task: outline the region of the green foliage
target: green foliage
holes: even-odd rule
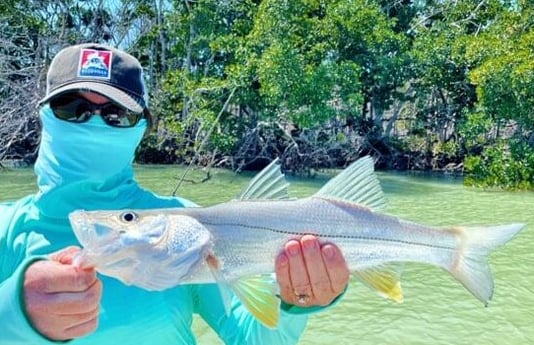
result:
[[[470,39],[466,56],[468,61],[475,66],[468,75],[471,82],[476,85],[476,92],[478,100],[478,111],[472,115],[461,131],[466,134],[466,145],[473,147],[477,145],[483,147],[482,153],[478,155],[471,154],[465,161],[466,171],[472,174],[465,180],[470,184],[486,186],[500,186],[512,189],[523,189],[534,188],[534,147],[528,139],[534,131],[534,70],[534,9],[530,6],[521,7],[526,2],[518,2],[518,7],[503,11],[491,27],[478,37]]]
[[[497,36],[491,33],[480,42],[474,43],[473,49],[489,50],[495,47],[501,51],[496,54],[487,52],[481,64],[470,73],[470,78],[477,86],[477,94],[480,105],[487,114],[497,119],[514,120],[524,126],[531,126],[534,122],[534,78],[534,22],[527,28],[523,28],[521,34],[514,32],[505,36],[500,32]],[[480,47],[481,43],[486,45]]]
[[[195,157],[214,157],[226,162],[237,156],[243,157],[244,164],[260,156],[285,155],[289,149],[297,165],[344,164],[362,152],[377,152],[390,161],[404,156],[411,163],[391,162],[392,166],[438,169],[449,163],[459,166],[464,159],[469,183],[487,185],[499,184],[513,188],[532,188],[531,166],[534,125],[534,10],[531,0],[508,1],[496,0],[391,1],[381,0],[254,0],[224,1],[214,0],[151,2],[137,0],[106,2],[92,0],[53,2],[8,0],[0,4],[0,10],[3,45],[0,49],[2,71],[14,72],[0,81],[0,94],[9,99],[33,77],[24,71],[39,71],[63,45],[88,41],[97,41],[119,46],[138,56],[145,67],[151,94],[150,107],[156,119],[156,129],[144,142],[138,156],[145,161],[172,162],[191,160]],[[28,87],[32,96],[45,87]]]
[[[493,145],[485,148],[481,155],[473,156],[468,156],[465,160],[465,168],[467,175],[464,182],[468,185],[473,185],[481,187],[499,187],[509,189],[534,189],[534,147],[526,143],[520,138],[512,138],[508,140],[499,140]]]
[[[157,96],[160,107],[160,116],[176,142],[206,137],[208,128],[217,127],[215,133],[224,132],[229,136],[222,139],[210,138],[210,148],[230,155],[229,147],[261,122],[288,123],[300,128],[309,128],[321,126],[333,120],[361,116],[364,99],[362,89],[379,89],[369,83],[362,85],[362,64],[367,66],[366,75],[373,75],[373,82],[381,81],[391,89],[395,83],[390,83],[391,69],[393,42],[402,37],[393,35],[389,24],[378,7],[367,1],[280,1],[276,0],[264,1],[257,5],[252,2],[244,2],[234,6],[216,1],[204,0],[193,4],[175,3],[176,11],[168,14],[168,32],[171,37],[181,37],[169,43],[170,57],[178,67],[167,72],[160,87],[161,93]],[[243,111],[224,114],[224,122],[213,122],[225,102],[225,98],[234,87],[236,92],[232,103]],[[382,63],[369,59],[368,51],[375,51],[383,56],[376,56]],[[340,47],[346,47],[351,42],[358,46],[340,51]],[[197,132],[195,136],[183,135],[189,131]],[[186,57],[179,60],[176,56]]]
[[[260,133],[262,128],[294,127],[299,132],[315,128],[319,131],[333,124],[351,124],[347,132],[337,129],[330,132],[336,137],[350,138],[352,129],[374,141],[378,140],[419,160],[416,167],[439,168],[450,162],[459,163],[467,156],[466,166],[475,170],[498,161],[495,149],[492,145],[500,139],[511,153],[518,146],[507,139],[511,136],[524,143],[532,131],[532,21],[531,10],[520,2],[516,6],[497,0],[474,2],[468,0],[429,2],[353,0],[318,1],[301,0],[289,1],[278,0],[227,2],[203,0],[196,2],[174,2],[174,10],[167,13],[165,31],[168,37],[167,66],[175,66],[166,71],[156,99],[166,138],[170,138],[178,158],[199,151],[232,155],[251,133]],[[397,102],[410,102],[413,106],[413,119],[405,124],[406,137],[380,139],[383,129],[382,114],[393,106]],[[507,175],[520,165],[508,164]],[[485,174],[473,173],[471,179],[484,178]],[[230,108],[222,109],[231,93]],[[289,135],[277,129],[275,135]]]
[[[298,127],[310,127],[322,124],[335,116],[360,115],[360,108],[363,100],[360,81],[361,69],[353,56],[349,57],[342,56],[336,53],[336,47],[341,44],[341,36],[336,35],[337,7],[346,1],[323,2],[317,1],[263,1],[254,20],[254,26],[247,39],[249,60],[254,62],[249,72],[257,76],[259,86],[258,95],[265,107],[262,113],[264,119],[281,119],[295,123]]]
[[[490,136],[494,123],[484,112],[468,112],[462,119],[459,125],[458,132],[466,149],[471,152],[485,145],[491,140]]]
[[[411,153],[423,152],[427,151],[428,144],[426,136],[420,135],[411,135],[403,138],[397,138],[393,140],[396,148],[402,152]]]

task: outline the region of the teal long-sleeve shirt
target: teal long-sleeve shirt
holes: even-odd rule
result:
[[[226,314],[217,286],[213,284],[199,285],[183,285],[160,292],[152,292],[126,285],[112,278],[100,276],[103,284],[103,293],[101,302],[98,327],[93,334],[70,341],[73,345],[92,344],[96,345],[121,344],[197,344],[191,328],[193,314],[199,314],[226,344],[295,344],[306,326],[307,313],[298,308],[283,308],[279,325],[275,330],[266,328],[244,309],[240,302],[234,297],[230,315]],[[29,322],[22,305],[22,284],[25,270],[34,260],[44,259],[48,254],[71,245],[79,245],[69,225],[66,214],[50,216],[43,212],[43,205],[55,204],[58,208],[69,203],[69,198],[77,198],[64,190],[60,198],[37,198],[32,195],[12,203],[0,204],[0,344],[30,344],[34,345],[54,343],[38,333]],[[115,190],[116,196],[103,193],[88,193],[85,202],[94,208],[113,208],[115,204],[104,200],[118,198],[122,199],[121,207],[136,208],[155,208],[191,206],[189,202],[183,199],[160,197],[137,186],[136,182],[130,181],[125,190]]]

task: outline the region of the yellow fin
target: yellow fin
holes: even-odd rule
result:
[[[393,270],[382,267],[372,268],[366,270],[354,272],[357,278],[358,278],[371,288],[375,290],[381,296],[392,300],[398,303],[403,303],[403,295],[399,278],[399,274]]]
[[[280,302],[279,298],[276,295],[276,283],[270,275],[259,275],[257,276],[253,276],[243,277],[231,284],[233,290],[248,311],[262,323],[269,328],[275,328],[279,320]]]

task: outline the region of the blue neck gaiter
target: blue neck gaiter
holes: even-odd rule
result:
[[[109,126],[97,115],[91,117],[86,123],[72,123],[55,118],[50,106],[43,106],[40,111],[42,126],[42,136],[37,160],[34,167],[40,192],[35,197],[36,204],[44,215],[56,218],[64,218],[75,209],[95,209],[126,208],[130,199],[139,188],[133,180],[132,163],[135,151],[141,140],[147,125],[144,119],[132,128],[118,128]]]

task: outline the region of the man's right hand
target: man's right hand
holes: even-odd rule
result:
[[[68,247],[50,255],[48,260],[36,261],[28,267],[25,273],[23,287],[23,296],[27,314],[33,327],[46,337],[53,340],[64,340],[76,338],[89,334],[96,329],[99,310],[99,305],[102,293],[102,282],[97,278],[95,268],[83,269],[77,268],[72,265],[72,258],[81,250],[76,247]]]

